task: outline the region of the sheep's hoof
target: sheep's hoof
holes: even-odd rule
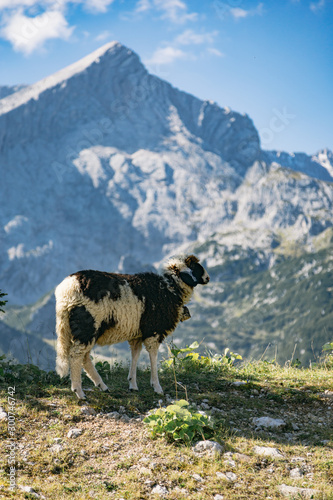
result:
[[[76,394],[77,398],[78,396],[79,401],[86,401],[87,398],[86,397],[84,393],[82,391],[80,395],[78,391],[78,390],[75,389],[75,390],[72,391]]]
[[[103,392],[110,393],[110,391],[108,387],[106,385],[104,389],[103,386],[96,386]]]
[[[139,389],[137,388],[129,388],[129,391],[132,392],[139,392]]]
[[[161,386],[154,387],[156,386],[152,385],[153,388],[156,393],[159,394],[163,395],[164,393],[162,388],[161,387]]]

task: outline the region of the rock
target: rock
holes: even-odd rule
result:
[[[235,386],[238,387],[236,386],[246,385],[247,382],[243,381],[236,381],[231,384],[231,385]]]
[[[200,441],[193,447],[193,451],[198,454],[218,455],[222,455],[223,449],[221,445],[214,441],[206,440],[204,441]]]
[[[53,444],[50,448],[50,452],[53,453],[58,453],[62,451],[64,449],[62,445],[58,443],[59,444]]]
[[[36,498],[40,498],[44,499],[45,497],[37,493],[32,487],[28,486],[24,486],[18,485],[19,489],[25,493],[27,493],[32,496]]]
[[[254,446],[253,450],[255,454],[265,456],[269,456],[275,458],[283,458],[283,454],[276,448],[266,447],[258,446]]]
[[[223,472],[216,472],[216,476],[220,479],[231,482],[233,482],[237,480],[237,476],[235,473],[231,472],[221,473]]]
[[[235,473],[231,472],[226,472],[225,475],[226,476],[228,481],[233,482],[237,480],[237,475]]]
[[[95,412],[94,408],[88,406],[84,406],[82,407],[81,408],[81,413],[85,415],[91,416],[95,416],[96,414],[96,410]]]
[[[252,420],[253,424],[254,424],[258,427],[273,428],[278,428],[278,429],[283,427],[287,425],[286,424],[282,419],[276,419],[269,417],[257,417],[259,418],[254,417]]]
[[[320,396],[324,398],[333,399],[333,391],[325,390],[324,393],[321,393]]]
[[[113,412],[108,413],[104,416],[107,418],[118,420],[121,418],[121,414],[116,411]]]
[[[219,494],[215,494],[217,495],[214,495],[213,499],[216,500],[222,500],[225,498],[221,495]]]
[[[292,463],[299,462],[304,462],[305,460],[305,458],[301,457],[297,456],[299,457],[293,457],[291,460]]]
[[[192,475],[193,478],[198,482],[204,482],[204,480],[200,475],[195,473],[195,474]]]
[[[290,471],[290,477],[294,479],[298,479],[303,477],[303,473],[301,469],[299,468],[295,468],[291,470]]]
[[[209,410],[210,408],[210,407],[207,403],[203,402],[204,403],[201,403],[200,407],[204,410]]]
[[[129,423],[131,419],[130,418],[130,417],[124,414],[125,415],[122,415],[120,419],[122,422]]]
[[[160,496],[167,496],[168,494],[168,489],[165,487],[160,485],[156,485],[151,491],[152,494],[156,494]]]
[[[314,495],[320,494],[319,493],[319,491],[314,489],[306,488],[294,487],[283,484],[278,486],[278,489],[283,496],[289,497],[293,497],[301,496],[301,498],[306,498],[310,499],[314,497]]]
[[[233,458],[237,460],[239,460],[243,462],[250,462],[252,458],[247,455],[240,453],[237,452],[233,454]]]
[[[7,419],[8,416],[4,409],[1,406],[0,409],[0,420],[4,420]]]
[[[67,435],[68,438],[76,438],[82,434],[83,430],[79,428],[74,428],[70,429]]]
[[[228,459],[227,461],[226,459],[224,463],[226,463],[224,464],[230,467],[236,467],[236,464],[234,460]]]

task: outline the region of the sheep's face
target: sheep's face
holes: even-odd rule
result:
[[[199,284],[204,285],[208,283],[210,279],[209,275],[202,265],[199,263],[199,259],[193,255],[190,255],[183,258],[179,258],[171,259],[168,264],[167,269],[173,274],[179,277],[184,283],[192,288]]]

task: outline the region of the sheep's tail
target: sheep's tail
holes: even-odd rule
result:
[[[69,372],[69,352],[71,344],[70,337],[71,332],[70,328],[68,310],[56,310],[56,322],[57,344],[56,350],[57,354],[56,361],[56,372],[62,377],[66,376]]]

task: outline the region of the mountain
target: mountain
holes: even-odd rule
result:
[[[12,94],[21,90],[27,86],[25,85],[17,85],[13,86],[0,86],[0,99],[2,99]]]
[[[267,296],[280,292],[281,280],[294,278],[296,288],[305,271],[301,259],[315,259],[325,276],[320,286],[325,287],[332,274],[332,263],[330,259],[333,204],[333,153],[326,149],[312,156],[261,150],[258,133],[249,117],[192,96],[149,74],[135,53],[118,43],[113,41],[78,62],[31,86],[23,88],[0,100],[0,196],[3,201],[0,216],[0,288],[8,293],[9,306],[3,320],[10,326],[50,342],[54,331],[52,290],[67,274],[85,268],[130,272],[156,268],[166,255],[182,251],[197,251],[211,270],[213,282],[209,290],[198,292],[193,306],[199,315],[179,328],[179,334],[204,335],[209,331],[218,349],[229,339],[236,340],[238,328],[242,329],[236,348],[248,352],[273,338],[299,338],[292,328],[295,318],[280,316],[292,304],[283,302],[273,314],[281,318],[278,326],[273,322],[258,326],[252,319],[250,333],[248,325],[249,314],[268,298],[261,295],[254,300],[255,287],[271,285]],[[325,289],[324,304],[317,305],[316,312],[325,309],[323,330],[328,337],[332,337],[330,292]],[[239,320],[232,326],[236,332],[232,336],[227,320],[221,321],[221,315],[231,320],[232,314]],[[267,276],[280,268],[282,277],[269,283]],[[239,293],[247,287],[249,295],[246,306]],[[221,288],[233,290],[233,298],[224,292]],[[310,298],[306,290],[298,296]],[[310,345],[304,347],[308,357]],[[231,306],[225,315],[226,303]]]

